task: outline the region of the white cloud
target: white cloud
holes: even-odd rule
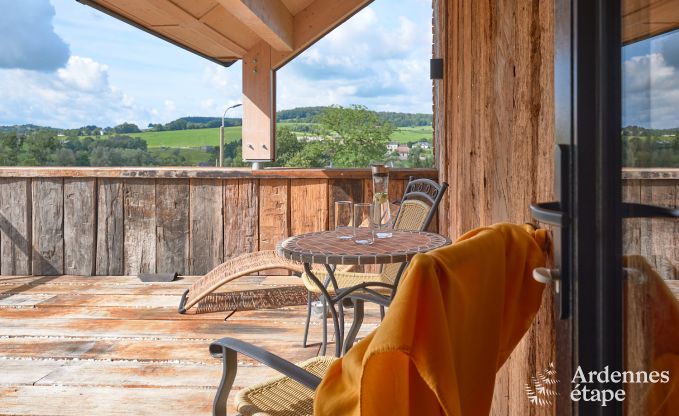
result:
[[[52,71],[63,66],[67,61],[70,53],[69,47],[54,31],[52,22],[55,12],[53,6],[46,0],[17,1],[13,0],[0,0],[0,34],[0,68],[37,70],[42,71]]]
[[[136,106],[133,98],[109,84],[107,67],[87,58],[72,56],[65,67],[56,73],[46,73],[17,69],[0,70],[0,124],[12,124],[20,120],[35,124],[59,127],[77,127],[89,124],[104,126],[125,122],[135,122],[143,126],[144,121],[150,119],[150,112]]]
[[[679,115],[676,110],[679,106],[679,72],[677,68],[668,64],[663,54],[657,53],[633,57],[623,62],[623,125],[638,125],[653,128],[670,128],[679,126]]]
[[[73,56],[69,60],[65,68],[57,70],[57,74],[63,85],[82,92],[98,92],[104,90],[108,87],[108,67],[98,63],[89,58]]]
[[[387,111],[422,112],[430,113],[432,106],[432,89],[429,77],[429,60],[431,56],[432,33],[431,20],[431,3],[418,0],[405,0],[402,7],[394,8],[392,4],[382,1],[363,10],[325,37],[279,71],[277,79],[278,96],[277,103],[279,109],[301,106],[363,104],[374,110]],[[405,9],[418,11],[405,15],[401,14]]]

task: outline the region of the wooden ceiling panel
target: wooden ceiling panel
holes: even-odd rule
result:
[[[623,42],[626,44],[641,40],[679,28],[679,0],[623,0]]]
[[[174,39],[181,38],[183,43],[188,47],[208,56],[215,57],[219,56],[223,57],[226,56],[233,57],[237,59],[240,58],[236,53],[221,45],[215,42],[203,33],[192,28],[176,26],[165,26],[157,28],[157,31],[163,35]]]
[[[212,9],[218,6],[216,0],[169,0],[193,16],[194,18],[199,19],[209,12]]]
[[[177,23],[175,19],[166,12],[158,9],[144,1],[128,0],[97,0],[92,3],[97,3],[103,7],[125,18],[138,23],[144,26],[171,25]]]
[[[315,0],[281,0],[288,9],[292,15],[295,15],[305,8],[309,6]]]
[[[252,49],[260,40],[250,29],[229,13],[221,6],[212,9],[209,13],[202,17],[201,22],[226,37],[230,38],[234,43],[238,44],[247,50]]]

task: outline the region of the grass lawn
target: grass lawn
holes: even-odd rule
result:
[[[219,146],[219,128],[209,128],[207,129],[201,129],[166,131],[156,132],[152,131],[140,133],[129,134],[130,136],[142,138],[147,142],[149,149],[163,147],[178,148],[198,148],[204,146]],[[399,128],[392,134],[391,139],[400,143],[404,143],[423,140],[427,140],[431,141],[433,130],[431,126],[424,126],[420,127],[409,127]],[[242,131],[240,126],[225,128],[225,142],[237,141],[242,135]],[[302,123],[279,123],[278,126],[287,126],[294,132],[296,127]]]

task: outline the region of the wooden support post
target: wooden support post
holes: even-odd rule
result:
[[[242,147],[243,159],[247,161],[271,161],[275,159],[274,139],[275,135],[275,73],[271,67],[271,46],[263,41],[247,53],[243,60],[243,142]]]

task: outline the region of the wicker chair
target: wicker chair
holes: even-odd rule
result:
[[[399,230],[414,231],[421,231],[427,229],[448,186],[445,182],[440,185],[430,179],[416,179],[410,178],[402,199],[392,228]],[[367,282],[377,282],[393,285],[398,283],[399,271],[403,271],[401,263],[384,265],[379,273],[366,273],[356,272],[339,269],[333,272],[338,288],[347,288]],[[304,272],[301,276],[305,286],[309,292],[307,304],[307,311],[303,341],[303,346],[307,347],[308,333],[310,322],[312,293],[321,294],[321,290],[310,277]],[[319,280],[325,281],[325,286],[330,294],[334,295],[334,287],[329,284],[326,271],[314,268],[313,272]],[[325,354],[327,346],[327,314],[324,314],[323,336],[321,354]],[[341,333],[335,335],[343,337],[344,330],[343,313],[340,309]],[[389,293],[393,289],[373,289],[379,292]],[[384,306],[380,305],[381,316],[384,316]],[[324,312],[328,306],[323,298]]]

